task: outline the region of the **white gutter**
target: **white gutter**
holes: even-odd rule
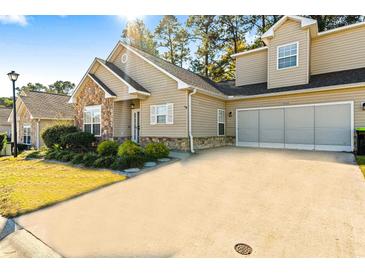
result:
[[[194,147],[193,144],[192,126],[192,94],[193,96],[196,92],[197,94],[197,90],[198,89],[194,88],[193,92],[189,93],[188,98],[188,114],[189,126],[188,131],[189,129],[190,148],[191,153],[195,153]]]

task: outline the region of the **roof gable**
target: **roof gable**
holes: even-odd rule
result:
[[[287,20],[292,20],[297,22],[300,23],[301,28],[304,29],[309,28],[312,37],[316,35],[317,35],[318,31],[317,21],[316,20],[300,16],[289,15],[285,15],[287,16],[284,16],[262,35],[261,38],[267,46],[269,43],[270,39],[274,37],[275,35],[275,31],[281,27]]]
[[[177,82],[177,88],[182,89],[195,88],[213,93],[217,95],[223,95],[214,85],[212,85],[210,80],[183,68],[177,66],[161,58],[157,57],[138,49],[131,46],[125,44],[119,41],[107,59],[107,61],[112,62],[116,52],[121,47],[125,48],[133,53],[137,56],[169,77]]]
[[[104,91],[107,98],[116,97],[116,94],[106,85],[108,84],[103,82],[98,78],[94,74],[98,67],[99,66],[103,66],[108,72],[112,74],[119,79],[122,83],[128,87],[128,93],[140,93],[143,95],[149,95],[149,91],[135,81],[125,73],[121,71],[115,66],[109,62],[106,61],[100,58],[95,58],[93,62],[90,66],[85,74],[75,89],[68,103],[75,103],[75,97],[79,91],[86,79],[89,78],[92,80]]]

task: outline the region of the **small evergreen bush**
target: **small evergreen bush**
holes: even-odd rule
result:
[[[84,155],[83,159],[82,163],[83,163],[85,167],[92,167],[94,163],[98,158],[99,157],[98,154],[97,154],[93,152],[89,152],[85,154]]]
[[[97,153],[101,156],[116,156],[118,151],[118,143],[114,141],[106,140],[108,141],[103,141],[98,145],[97,149]]]
[[[124,158],[118,157],[118,159],[117,157],[111,165],[110,168],[114,170],[123,170],[129,168],[129,166],[127,160]]]
[[[126,140],[119,146],[118,151],[118,156],[126,158],[132,158],[136,156],[144,154],[143,153],[143,148],[137,144],[130,140]]]
[[[71,161],[71,163],[77,165],[82,163],[83,162],[84,154],[82,153],[76,153],[73,157]]]
[[[164,158],[168,157],[170,151],[169,150],[167,146],[163,143],[150,143],[146,145],[145,149],[145,153],[148,159],[150,159],[155,160],[160,158]]]
[[[114,162],[116,158],[114,157],[116,156],[104,156],[106,157],[101,157],[95,160],[94,164],[93,162],[93,167],[98,168],[110,168],[110,167]]]

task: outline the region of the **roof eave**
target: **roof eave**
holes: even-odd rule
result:
[[[326,86],[314,88],[302,89],[291,91],[276,92],[268,93],[253,95],[246,95],[232,96],[234,95],[227,96],[227,100],[239,100],[256,98],[267,97],[277,96],[288,95],[304,93],[318,92],[323,91],[328,91],[342,89],[347,89],[352,88],[363,87],[365,86],[365,82],[357,82],[359,83],[344,84],[340,85],[336,85]]]

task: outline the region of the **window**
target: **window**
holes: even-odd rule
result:
[[[96,105],[94,106],[86,106],[84,109],[84,117],[83,121],[84,125],[84,131],[87,132],[94,134],[96,136],[101,136],[101,107],[100,105]]]
[[[23,128],[23,143],[29,145],[31,144],[31,126],[29,125],[24,125]]]
[[[218,109],[217,112],[217,124],[218,136],[224,136],[225,134],[225,110],[221,109]]]
[[[277,47],[277,68],[279,69],[283,69],[292,67],[296,67],[298,64],[298,42],[290,44]]]
[[[150,108],[150,122],[152,125],[157,124],[173,124],[173,104],[169,103],[170,104],[156,105],[151,105]]]

